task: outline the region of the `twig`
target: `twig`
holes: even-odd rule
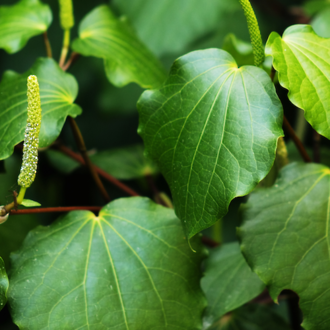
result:
[[[59,62],[59,66],[63,69],[64,65],[67,55],[68,51],[69,51],[70,41],[70,30],[68,29],[64,31],[64,33],[63,44],[60,58]]]
[[[68,116],[68,119],[73,132],[74,137],[78,148],[85,162],[85,163],[89,170],[91,175],[102,195],[106,202],[110,202],[110,198],[100,179],[98,174],[95,169],[87,153],[87,151],[82,134],[75,120],[70,116]]]
[[[313,131],[313,159],[315,163],[320,163],[321,161],[320,149],[320,145],[321,137],[319,133],[314,130]]]
[[[295,144],[300,154],[304,160],[304,161],[308,163],[312,161],[302,143],[297,136],[295,132],[292,127],[284,115],[283,121],[283,125],[284,129],[288,134],[291,138]]]
[[[52,58],[52,51],[49,39],[48,40],[48,35],[46,30],[43,34],[43,37],[45,45],[47,57]]]
[[[94,212],[100,211],[102,207],[94,206],[72,206],[70,207],[58,207],[38,208],[26,209],[18,210],[14,210],[10,211],[10,215],[28,214],[41,213],[65,212],[67,212],[77,210],[83,210],[96,211]]]
[[[203,235],[202,238],[202,240],[203,244],[211,248],[214,248],[220,245],[219,243],[208,237]]]
[[[76,61],[80,56],[80,54],[76,52],[72,52],[70,57],[66,63],[64,64],[62,68],[64,72],[65,71],[68,70],[68,69],[72,64],[76,62]]]
[[[113,184],[117,186],[117,187],[131,196],[140,196],[140,195],[130,188],[115,178],[110,175],[106,172],[100,168],[94,165],[93,165],[97,173]],[[61,145],[57,146],[58,150],[59,150],[80,163],[84,165],[85,165],[85,161],[84,160],[81,156],[65,146]]]

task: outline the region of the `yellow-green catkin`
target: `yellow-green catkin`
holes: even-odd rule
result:
[[[264,59],[264,48],[258,23],[253,9],[251,5],[249,0],[239,0],[244,12],[247,22],[251,41],[253,49],[254,59],[254,65],[259,66],[263,63]]]
[[[23,148],[23,158],[21,170],[18,179],[18,183],[21,187],[26,188],[30,187],[30,186],[34,180],[36,174],[38,158],[38,154],[39,136],[41,120],[41,112],[40,99],[39,86],[38,81],[36,76],[30,75],[27,80],[28,115]]]
[[[70,30],[74,25],[74,18],[73,11],[72,0],[59,0],[60,12],[60,23],[63,30]]]

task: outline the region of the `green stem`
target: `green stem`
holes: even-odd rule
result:
[[[70,42],[70,29],[66,29],[65,31],[64,29],[64,34],[62,50],[59,62],[59,66],[62,68],[63,67],[69,50]]]
[[[16,201],[19,206],[22,202],[24,198],[25,194],[27,188],[21,187],[20,190],[19,195],[17,197]]]
[[[20,190],[19,195],[16,197],[14,201],[6,205],[1,207],[0,210],[0,216],[4,216],[9,213],[12,209],[14,209],[19,205],[21,204],[24,198],[25,194],[27,188],[21,187]]]
[[[222,220],[223,219],[219,220],[213,225],[211,229],[212,231],[212,239],[218,243],[220,244],[222,241]]]
[[[251,5],[249,0],[239,0],[244,12],[244,14],[246,18],[253,50],[254,58],[254,62],[255,66],[259,66],[263,63],[264,59],[264,48],[259,27],[258,22],[253,9]]]

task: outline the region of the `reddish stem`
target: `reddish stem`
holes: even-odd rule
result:
[[[43,213],[62,212],[67,212],[77,210],[83,210],[96,211],[94,212],[100,211],[102,207],[94,206],[73,206],[71,207],[58,207],[38,208],[29,209],[15,210],[11,210],[10,213],[11,215],[26,214]]]

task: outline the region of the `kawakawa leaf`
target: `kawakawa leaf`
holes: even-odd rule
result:
[[[52,20],[52,14],[48,5],[43,4],[38,0],[22,0],[13,6],[0,6],[0,48],[4,49],[11,54],[17,52],[23,48],[31,37],[41,34],[47,30]]]
[[[282,134],[282,107],[269,76],[261,69],[251,66],[245,66],[238,68],[232,56],[223,50],[210,49],[190,53],[174,61],[169,78],[160,90],[144,91],[138,103],[140,122],[139,131],[145,143],[147,155],[155,161],[169,184],[174,202],[176,213],[181,220],[189,237],[210,226],[227,213],[229,204],[233,198],[247,194],[267,175],[274,161],[277,140]]]
[[[104,207],[97,218],[92,212],[82,211],[71,212],[48,227],[39,227],[31,232],[26,239],[20,251],[12,255],[12,267],[8,297],[14,322],[22,329],[36,330],[45,329],[95,329],[100,330],[117,329],[130,330],[201,329],[202,321],[202,313],[206,303],[200,288],[201,266],[204,250],[198,237],[192,242],[197,254],[191,251],[184,236],[181,225],[172,210],[155,204],[148,199],[138,197],[117,200]]]
[[[258,296],[265,288],[264,283],[260,280],[256,274],[251,271],[242,254],[238,242],[222,245],[222,246],[212,250],[209,257],[206,262],[205,274],[201,282],[202,288],[208,301],[208,305],[204,314],[204,327],[210,326],[218,319],[225,314],[239,307]]]
[[[295,25],[288,28],[284,33],[282,39],[277,33],[273,32],[268,39],[266,47],[266,54],[273,56],[273,66],[279,74],[279,81],[282,86],[289,90],[288,97],[293,104],[305,111],[305,118],[317,132],[330,139],[330,39],[323,38],[316,35],[311,26],[307,25]]]
[[[2,259],[0,256],[0,310],[4,307],[7,301],[7,292],[9,285],[9,283],[3,260]]]
[[[92,10],[81,22],[79,28],[79,38],[75,40],[72,45],[73,50],[86,56],[93,56],[103,58],[105,63],[105,68],[108,79],[116,86],[121,87],[131,82],[135,82],[145,88],[156,88],[160,86],[166,78],[165,70],[158,60],[137,37],[132,29],[125,20],[116,18],[107,5],[101,5]]]
[[[78,93],[78,85],[74,77],[70,74],[64,72],[53,59],[45,58],[39,58],[30,70],[21,75],[11,71],[6,71],[3,76],[0,86],[0,159],[4,159],[10,156],[13,152],[14,146],[24,140],[24,135],[27,117],[27,77],[32,74],[37,76],[39,81],[42,113],[42,117],[41,128],[39,138],[39,144],[40,148],[49,146],[59,135],[64,124],[65,120],[68,115],[75,117],[81,113],[81,108],[77,105],[73,103]]]
[[[330,293],[329,289],[330,273],[329,227],[330,211],[330,169],[322,165],[293,163],[283,168],[278,179],[273,187],[253,192],[248,202],[242,209],[244,222],[239,232],[242,241],[241,248],[248,262],[256,274],[268,285],[271,297],[275,300],[282,290],[289,289],[297,293],[300,298],[299,304],[304,316],[303,327],[309,330],[328,330],[330,326],[329,312],[330,306]]]

